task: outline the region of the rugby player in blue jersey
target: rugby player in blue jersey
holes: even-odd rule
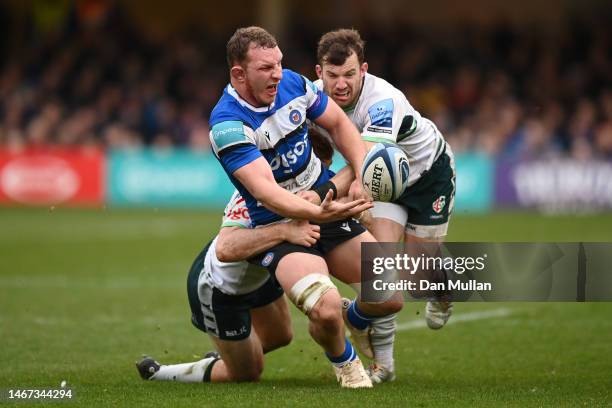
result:
[[[254,226],[261,226],[289,219],[306,219],[320,225],[320,238],[314,246],[307,247],[284,242],[271,248],[252,261],[268,267],[294,304],[310,318],[309,330],[315,341],[321,345],[330,361],[338,370],[341,386],[350,388],[371,387],[371,383],[350,342],[345,338],[340,295],[329,278],[329,269],[344,282],[357,283],[360,275],[360,249],[362,242],[375,242],[374,238],[352,217],[371,207],[364,194],[359,176],[366,150],[358,132],[339,107],[308,80],[295,72],[281,69],[282,54],[274,38],[260,27],[238,28],[226,47],[231,80],[210,116],[211,138],[214,152],[230,179],[244,199]],[[306,118],[313,121],[327,131],[356,176],[349,188],[349,196],[358,199],[345,203],[333,201],[336,187],[331,181],[329,170],[313,152],[307,133]],[[359,303],[359,318],[366,321],[395,312],[401,308],[401,302],[388,301],[380,304]],[[316,190],[323,200],[319,207],[293,194],[311,189]]]

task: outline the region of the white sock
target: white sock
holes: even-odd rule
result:
[[[207,369],[213,361],[219,360],[211,356],[210,358],[206,358],[196,362],[170,365],[161,365],[160,369],[151,378],[151,380],[166,381],[175,381],[187,383],[197,383],[205,381],[204,377],[207,371]],[[207,375],[210,377],[210,370]],[[207,381],[211,381],[208,377]]]
[[[375,360],[376,364],[384,367],[394,372],[393,344],[387,344],[389,345],[379,346],[374,349],[375,356]]]
[[[390,370],[394,371],[394,361],[393,356],[396,325],[396,314],[390,315],[374,319],[372,323],[371,341],[376,363]]]

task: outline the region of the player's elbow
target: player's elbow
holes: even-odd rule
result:
[[[219,261],[224,262],[234,262],[240,260],[238,254],[236,252],[226,240],[218,240],[216,247],[216,256]]]

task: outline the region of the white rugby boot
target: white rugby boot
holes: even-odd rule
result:
[[[371,333],[371,326],[368,326],[365,330],[360,330],[351,325],[347,317],[347,310],[351,302],[351,300],[347,298],[342,298],[342,314],[346,328],[349,330],[351,343],[353,344],[362,355],[370,359],[374,359],[374,354],[371,342],[370,331]]]
[[[442,328],[447,322],[451,316],[453,307],[453,303],[449,301],[428,301],[426,305],[425,311],[426,321],[429,328],[435,330]]]
[[[385,382],[390,382],[394,381],[396,377],[394,370],[389,369],[374,362],[366,369],[366,371],[371,380],[373,384],[379,384]]]
[[[355,360],[351,361],[336,369],[336,373],[342,388],[371,388],[373,387],[371,379],[366,372],[358,356]]]

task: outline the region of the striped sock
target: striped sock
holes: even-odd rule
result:
[[[367,328],[372,322],[373,318],[364,313],[358,308],[356,300],[353,300],[349,306],[347,310],[347,317],[352,326],[359,330],[363,330]]]
[[[327,357],[333,365],[337,367],[341,367],[347,363],[352,361],[357,358],[357,354],[349,340],[345,338],[345,349],[343,353],[339,356],[333,357],[326,353]]]

